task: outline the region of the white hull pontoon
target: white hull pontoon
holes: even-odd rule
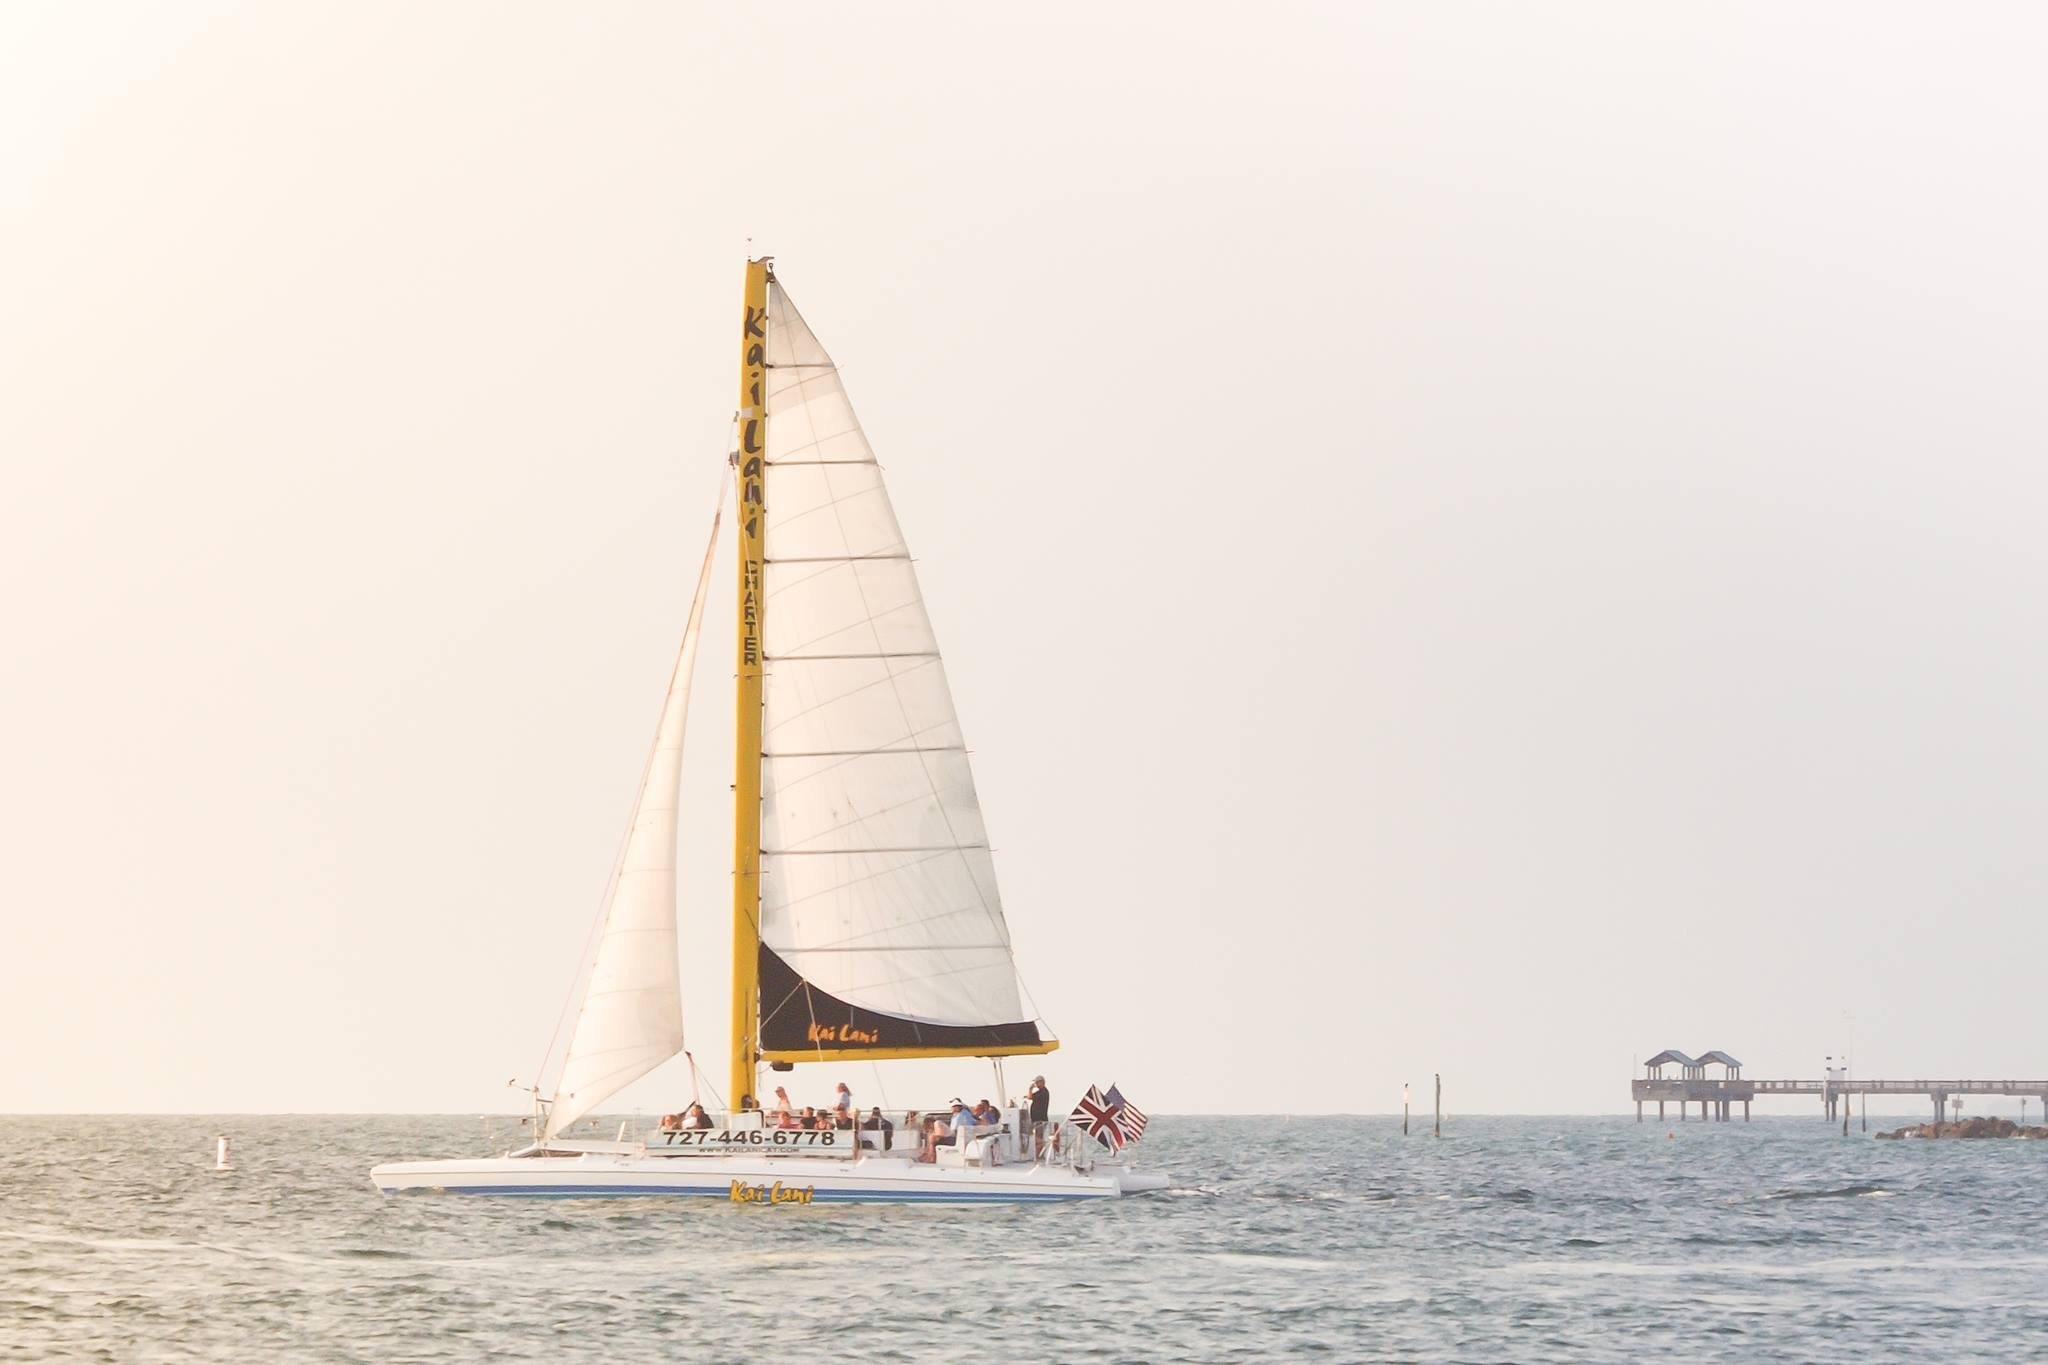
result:
[[[552,1198],[690,1196],[741,1204],[903,1203],[962,1205],[1053,1202],[1106,1198],[1167,1187],[1167,1177],[1104,1162],[1085,1169],[1037,1163],[983,1168],[947,1162],[943,1151],[938,1163],[920,1163],[907,1154],[865,1154],[858,1160],[727,1155],[663,1156],[641,1144],[557,1144],[547,1151],[531,1150],[503,1157],[398,1163],[375,1167],[371,1178],[386,1193],[425,1192]]]

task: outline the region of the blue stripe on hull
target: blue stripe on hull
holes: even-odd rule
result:
[[[397,1192],[401,1193],[443,1193],[548,1198],[679,1196],[730,1199],[730,1186],[691,1187],[668,1184],[651,1186],[550,1184],[546,1185],[497,1185],[421,1187]],[[914,1190],[816,1190],[812,1197],[812,1203],[1044,1203],[1110,1197],[1109,1193],[1018,1191],[965,1192]]]

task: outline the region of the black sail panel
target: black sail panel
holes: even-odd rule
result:
[[[994,1055],[1052,1051],[1057,1042],[1041,1038],[1035,1021],[971,1025],[938,1024],[889,1015],[857,1006],[810,985],[777,953],[763,944],[759,949],[760,1038],[762,1053],[772,1060],[840,1060],[850,1055],[901,1056]]]

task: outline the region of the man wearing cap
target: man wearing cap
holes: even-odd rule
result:
[[[947,1140],[957,1147],[964,1147],[967,1141],[974,1137],[978,1122],[976,1115],[956,1096],[951,1102],[950,1130]]]
[[[1044,1076],[1035,1076],[1027,1090],[1028,1113],[1034,1152],[1043,1146],[1049,1117],[1050,1095]]]

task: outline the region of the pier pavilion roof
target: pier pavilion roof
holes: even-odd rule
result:
[[[1687,1067],[1699,1066],[1700,1062],[1682,1052],[1668,1049],[1645,1061],[1644,1065],[1649,1068],[1673,1063]]]

